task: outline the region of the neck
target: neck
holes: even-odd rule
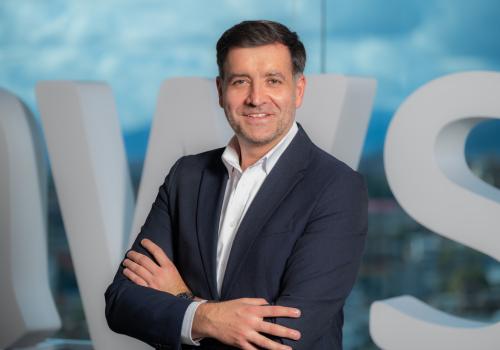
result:
[[[264,144],[260,145],[259,144],[249,143],[245,140],[237,136],[236,135],[237,140],[236,144],[240,157],[240,166],[243,171],[255,163],[270,151],[274,147],[288,134],[289,130],[287,130],[281,137],[269,143]]]
[[[240,165],[243,172],[247,168],[255,163],[274,147],[277,143],[268,145],[268,144],[260,146],[253,145],[250,147],[242,145],[241,140],[237,140],[240,144]]]

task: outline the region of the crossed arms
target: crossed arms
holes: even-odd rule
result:
[[[295,243],[284,273],[280,280],[280,295],[274,300],[266,300],[259,298],[245,298],[219,302],[201,304],[195,314],[192,331],[193,338],[214,338],[223,343],[245,349],[254,349],[258,346],[267,349],[312,349],[325,332],[337,329],[335,348],[341,348],[341,324],[338,324],[344,302],[354,283],[363,248],[366,231],[366,191],[360,175],[337,178],[323,189],[322,195],[309,215],[304,231]],[[176,267],[168,257],[175,257],[172,248],[172,227],[169,208],[168,177],[161,189],[146,223],[106,294],[106,314],[110,327],[114,330],[140,339],[156,347],[163,347],[167,344],[177,350],[180,346],[180,329],[185,311],[191,302],[174,296],[189,289],[184,280],[189,283],[189,276],[182,277]],[[166,233],[151,239],[147,232],[154,228]]]
[[[299,317],[301,313],[298,309],[280,306],[269,306],[267,300],[256,298],[243,298],[224,302],[200,304],[193,321],[192,338],[214,338],[226,344],[235,346],[245,349],[256,349],[254,344],[266,349],[288,350],[292,348],[268,339],[260,333],[297,340],[300,338],[300,332],[280,325],[265,321],[265,317]],[[148,252],[152,255],[153,259],[134,251],[129,251],[123,263],[124,267],[123,274],[136,284],[174,295],[187,292],[191,293],[174,265],[159,246],[148,239],[144,239],[140,242]]]

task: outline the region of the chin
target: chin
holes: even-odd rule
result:
[[[241,136],[249,143],[258,146],[262,146],[271,143],[276,140],[279,136],[279,135],[275,133],[266,135],[250,135],[245,133]]]

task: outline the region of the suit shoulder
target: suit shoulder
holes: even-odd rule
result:
[[[185,186],[191,187],[200,181],[203,172],[207,169],[217,169],[218,172],[223,166],[221,157],[224,147],[212,150],[193,155],[187,155],[179,158],[170,170],[165,180],[170,192],[180,187]]]
[[[364,177],[362,175],[340,160],[332,155],[316,147],[309,174],[309,184],[314,183],[316,204],[316,209],[320,213],[332,210],[349,210],[363,215],[367,214],[368,193]],[[364,219],[359,222],[365,222]]]
[[[325,178],[325,182],[335,182],[339,180],[351,179],[355,181],[363,180],[363,176],[358,172],[345,163],[329,153],[314,145],[313,152],[313,156],[311,160],[311,171]]]
[[[216,163],[221,160],[221,156],[224,150],[224,147],[219,148],[192,155],[187,155],[180,158],[177,162],[177,167],[182,170],[177,171],[185,171],[196,172],[197,170],[201,171],[202,170],[211,164]]]

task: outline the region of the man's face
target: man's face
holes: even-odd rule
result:
[[[226,117],[237,136],[241,146],[253,146],[274,145],[283,137],[290,128],[295,118],[295,111],[301,104],[305,86],[305,79],[303,75],[294,77],[292,69],[291,55],[287,47],[278,43],[249,48],[232,48],[228,53],[224,67],[224,78],[217,78],[217,86],[219,94],[219,104],[224,109]]]

